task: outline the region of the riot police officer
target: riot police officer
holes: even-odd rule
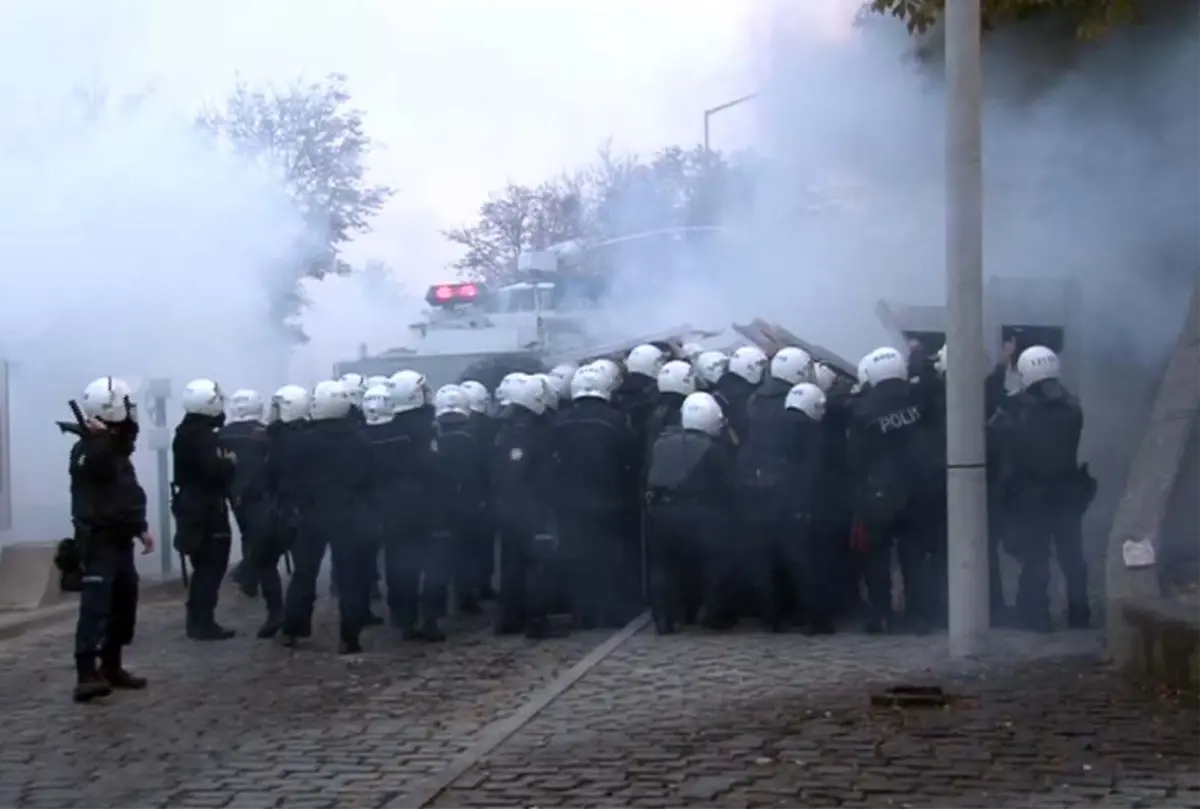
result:
[[[444,554],[444,565],[453,580],[459,609],[464,613],[476,614],[480,611],[479,600],[490,568],[484,558],[492,552],[491,539],[487,534],[486,510],[489,490],[489,472],[490,456],[471,417],[470,401],[466,392],[458,385],[445,385],[435,393],[434,402],[439,471],[438,478],[447,488],[441,500],[446,504],[436,529],[445,536],[435,544]]]
[[[656,630],[661,634],[674,632],[679,618],[696,612],[702,625],[712,629],[728,626],[734,618],[728,606],[729,571],[732,554],[728,542],[732,504],[733,461],[729,445],[718,439],[724,427],[724,417],[715,399],[709,393],[693,392],[681,402],[679,426],[668,428],[655,442],[651,450],[647,478],[647,518],[651,608]]]
[[[254,390],[238,390],[229,399],[229,419],[220,431],[220,442],[237,460],[229,497],[241,537],[243,561],[239,563],[241,571],[236,581],[251,597],[260,585],[267,612],[266,621],[258,633],[260,637],[272,637],[281,626],[283,605],[282,585],[278,570],[278,554],[274,555],[273,564],[255,563],[270,553],[272,505],[269,496],[267,473],[268,434],[264,421],[264,406],[261,396]]]
[[[300,531],[293,552],[295,570],[286,594],[283,633],[291,645],[311,623],[317,580],[327,546],[331,550],[333,574],[338,577],[339,633],[339,654],[354,654],[361,651],[360,634],[369,618],[369,587],[362,562],[369,538],[363,535],[361,519],[371,477],[366,441],[360,421],[351,414],[352,401],[341,381],[327,380],[315,386],[310,403],[310,425],[302,434],[304,481],[300,509]]]
[[[185,416],[176,429],[173,441],[174,491],[172,509],[176,522],[175,548],[191,560],[192,572],[186,607],[186,630],[189,638],[204,641],[227,640],[236,633],[217,624],[215,614],[221,585],[228,568],[232,537],[227,503],[236,470],[236,456],[221,444],[218,433],[225,420],[225,397],[218,384],[210,379],[198,379],[187,385],[181,398]]]
[[[555,595],[550,567],[555,560],[548,497],[549,452],[548,427],[541,417],[546,410],[547,388],[531,376],[511,387],[509,405],[497,416],[497,431],[491,453],[491,468],[501,552],[499,607],[495,628],[496,634],[512,634],[524,630],[528,637],[543,638],[547,628],[547,616]]]
[[[752,395],[761,383],[768,364],[768,357],[759,349],[752,346],[745,346],[737,349],[730,357],[727,370],[716,383],[715,391],[722,406],[733,433],[734,439],[737,443],[744,443],[747,433],[746,407]]]
[[[1083,412],[1079,402],[1060,381],[1060,364],[1056,353],[1043,346],[1030,346],[1021,353],[1016,364],[1021,391],[1004,419],[1001,442],[1002,464],[1001,482],[1018,528],[1008,539],[1021,564],[1017,597],[1017,617],[1023,627],[1041,632],[1051,628],[1048,601],[1051,547],[1062,570],[1067,590],[1068,624],[1074,628],[1085,628],[1090,620],[1087,570],[1082,547],[1081,518],[1094,493],[1094,482],[1078,461],[1078,450],[1083,424]]]
[[[270,507],[268,528],[261,547],[249,557],[259,581],[267,580],[273,570],[277,576],[280,559],[298,545],[301,531],[301,508],[306,496],[308,485],[306,463],[305,433],[309,426],[310,395],[306,389],[297,385],[284,385],[273,394],[267,419],[267,490]],[[311,635],[311,621],[291,627],[290,643]],[[284,627],[270,622],[261,628],[257,637],[270,639]]]
[[[909,381],[907,362],[894,348],[884,347],[869,353],[860,364],[863,390],[853,409],[847,436],[848,461],[856,482],[855,511],[865,537],[864,574],[869,604],[868,632],[892,631],[895,627],[892,604],[891,553],[894,544],[897,548],[903,576],[906,608],[914,617],[921,614],[921,600],[933,585],[928,579],[928,545],[921,531],[922,515],[916,513],[917,493],[914,485],[928,465],[921,442],[924,415],[920,398]]]
[[[551,436],[553,495],[561,544],[573,563],[571,597],[577,620],[586,628],[621,625],[628,617],[629,608],[622,531],[628,530],[629,500],[641,450],[625,415],[611,403],[615,378],[612,369],[597,362],[580,368],[571,381],[573,406],[557,414]]]
[[[122,666],[122,651],[133,639],[139,595],[139,581],[133,554],[133,540],[139,539],[144,553],[151,553],[155,544],[146,522],[146,496],[137,479],[131,459],[139,429],[129,386],[120,379],[104,376],[86,386],[79,404],[85,422],[79,439],[70,451],[71,514],[81,558],[82,582],[74,650],[77,674],[74,699],[81,703],[110,694],[113,689],[143,689],[148,681],[129,672]]]

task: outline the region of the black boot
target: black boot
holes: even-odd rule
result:
[[[227,629],[214,622],[199,624],[189,624],[187,628],[187,637],[193,640],[206,642],[211,641],[221,641],[232,639],[237,633],[233,630]]]
[[[265,621],[257,632],[256,637],[259,639],[270,639],[276,636],[282,627],[283,622],[282,609],[273,609],[268,611],[268,615]]]
[[[148,682],[146,678],[136,676],[123,668],[121,647],[112,650],[106,649],[101,656],[101,672],[105,681],[115,690],[141,690],[147,687]]]
[[[429,642],[441,642],[447,638],[439,626],[437,621],[433,619],[426,619],[409,632],[405,633],[405,639],[421,640]]]
[[[359,631],[343,627],[340,632],[339,649],[339,654],[346,655],[360,654],[363,650],[360,639]]]
[[[1068,608],[1067,624],[1070,629],[1087,629],[1091,622],[1090,608],[1086,605],[1076,605]]]
[[[76,655],[77,673],[77,683],[74,689],[73,698],[75,702],[86,703],[96,699],[108,696],[112,693],[112,687],[101,675],[97,669],[95,656],[91,655]]]

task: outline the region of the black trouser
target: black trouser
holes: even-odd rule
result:
[[[243,584],[258,583],[269,615],[281,614],[283,604],[282,585],[278,570],[278,563],[282,554],[276,534],[277,527],[273,523],[272,509],[266,500],[242,498],[233,510],[241,538],[243,558],[241,565],[241,576]]]
[[[1069,611],[1073,623],[1086,623],[1089,608],[1088,573],[1082,545],[1081,517],[1073,506],[1044,500],[1018,506],[1014,521],[1020,537],[1014,541],[1021,566],[1018,582],[1016,605],[1020,620],[1028,626],[1043,627],[1049,624],[1049,593],[1051,548],[1063,574]]]
[[[583,625],[618,626],[628,618],[628,584],[623,561],[622,530],[628,527],[628,513],[617,507],[562,508],[558,513],[559,551],[567,557],[573,614]]]
[[[801,523],[786,516],[758,514],[745,514],[745,539],[751,549],[746,562],[748,569],[747,577],[757,606],[758,618],[773,628],[782,628],[793,608],[805,606],[806,561],[807,533]]]
[[[656,503],[648,509],[646,519],[649,603],[656,627],[661,631],[672,631],[677,621],[703,613],[709,620],[724,620],[730,617],[731,607],[730,600],[733,578],[730,573],[724,517],[699,504],[676,501]]]
[[[190,630],[208,628],[215,625],[215,612],[219,599],[220,589],[228,570],[232,539],[229,533],[207,534],[201,541],[195,551],[188,554],[192,569],[186,603],[187,626]]]
[[[487,524],[483,507],[463,506],[455,511],[450,520],[452,575],[456,591],[456,596],[460,603],[483,592],[490,576],[490,558],[493,554],[492,539],[487,533]]]
[[[535,565],[533,544],[535,532],[525,520],[500,518],[497,523],[500,536],[500,585],[498,599],[497,629],[506,632],[514,632],[532,622],[544,620],[549,609],[549,604],[538,597],[540,593],[530,592]]]
[[[383,545],[387,600],[392,625],[403,630],[412,630],[422,623],[435,621],[444,612],[445,577],[441,565],[441,555],[435,545],[435,539],[424,524],[401,519],[388,522]]]
[[[312,615],[317,595],[317,582],[326,548],[330,549],[337,584],[341,635],[345,637],[356,637],[366,623],[369,607],[368,587],[362,582],[364,542],[356,520],[357,505],[349,503],[335,503],[306,510],[301,514],[298,536],[292,549],[294,572],[286,593],[283,631],[286,636],[303,637],[311,634]]]
[[[119,539],[92,536],[86,539],[81,537],[82,585],[75,639],[75,653],[77,657],[94,657],[129,644],[134,636],[139,595],[139,577],[135,566],[132,540],[128,538]]]

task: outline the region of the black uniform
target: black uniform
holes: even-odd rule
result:
[[[121,666],[121,649],[133,640],[139,593],[139,579],[133,556],[133,540],[147,531],[146,498],[130,459],[137,432],[136,421],[109,425],[109,430],[88,434],[77,441],[70,451],[70,480],[71,510],[82,570],[79,614],[75,637],[75,655],[78,678],[75,699],[82,701],[107,694],[114,688],[144,688],[145,680],[131,676]]]
[[[269,541],[263,545],[261,557],[255,559],[262,577],[264,568],[277,570],[280,558],[298,545],[301,534],[301,506],[307,491],[307,479],[305,434],[311,423],[305,419],[289,422],[275,421],[267,426],[268,445],[266,478],[269,499],[273,506],[268,532]],[[311,622],[291,627],[294,637],[308,637],[311,633]]]
[[[175,548],[188,556],[193,567],[187,600],[187,634],[195,640],[221,640],[230,638],[235,633],[219,626],[214,619],[221,585],[227,571],[231,547],[231,531],[227,502],[234,479],[236,460],[220,443],[218,432],[225,418],[188,413],[176,429],[173,441],[174,491],[172,509],[176,522]]]
[[[864,561],[864,577],[867,587],[870,612],[869,629],[876,631],[890,629],[892,622],[891,549],[897,543],[906,596],[919,598],[916,594],[927,588],[927,541],[921,534],[921,515],[917,511],[919,489],[917,485],[929,464],[921,445],[923,412],[921,399],[907,379],[892,379],[873,385],[856,401],[848,432],[848,457],[856,486],[855,511],[864,528],[869,544]]]
[[[731,526],[733,482],[733,458],[728,444],[701,431],[670,427],[660,435],[651,449],[647,477],[648,512],[647,517],[651,608],[657,630],[661,633],[673,632],[678,619],[695,613],[703,625],[714,628],[730,625],[734,617],[730,608],[731,556],[728,537]]]
[[[268,481],[268,460],[269,440],[266,426],[256,419],[227,423],[220,431],[220,442],[237,460],[229,498],[241,537],[243,559],[238,582],[248,593],[260,586],[267,610],[267,622],[259,632],[262,637],[274,636],[282,621],[283,597],[278,565],[281,552],[276,549],[272,530],[273,510]]]
[[[830,578],[837,607],[836,614],[840,618],[856,611],[860,608],[859,584],[862,576],[860,560],[851,550],[849,543],[853,518],[852,480],[847,461],[847,431],[851,415],[852,400],[846,392],[834,389],[827,394],[826,410],[821,425],[821,456],[812,525],[813,541],[822,545],[832,567]]]
[[[292,550],[295,570],[286,592],[283,633],[290,642],[309,633],[318,577],[327,546],[333,558],[332,571],[337,578],[340,626],[340,650],[347,653],[359,650],[359,635],[369,616],[369,585],[363,579],[364,569],[362,563],[368,538],[363,536],[361,517],[371,477],[370,460],[361,423],[350,417],[311,421],[297,436],[302,473],[297,480],[299,488],[299,532]]]
[[[437,461],[438,449],[432,417],[425,407],[397,414],[387,425],[372,429],[386,432],[387,446],[376,444],[372,452],[376,458],[386,458],[376,473],[377,484],[389,500],[383,512],[383,543],[389,612],[392,625],[401,630],[406,638],[438,641],[444,638],[437,621],[444,610],[444,555],[433,534],[436,521],[446,505],[438,500],[444,496],[444,486],[437,480],[440,471]]]
[[[763,620],[776,632],[782,629],[790,613],[802,610],[801,619],[820,631],[830,628],[833,598],[825,586],[832,573],[832,563],[824,554],[818,553],[812,539],[811,524],[820,453],[821,425],[803,413],[785,408],[784,403],[792,384],[770,377],[751,398],[747,407],[747,439],[737,455],[736,483],[739,505],[738,511],[746,541],[752,543],[746,556],[749,566],[748,579]]]
[[[622,567],[625,585],[624,601],[632,608],[643,603],[646,584],[646,552],[644,540],[642,486],[645,476],[646,450],[649,440],[648,430],[659,400],[656,379],[640,373],[629,373],[614,395],[613,401],[626,416],[633,431],[639,448],[634,474],[629,481],[628,507],[625,519],[627,527],[622,531]]]
[[[750,399],[758,387],[738,374],[727,371],[716,384],[716,393],[727,421],[738,443],[744,443],[748,433],[747,407]]]
[[[919,521],[918,529],[926,544],[924,563],[926,587],[921,591],[910,593],[906,587],[906,612],[912,616],[919,628],[944,627],[948,620],[948,554],[946,389],[943,378],[936,372],[931,359],[925,359],[919,365],[910,365],[911,384],[922,409],[923,417],[919,426],[920,477],[914,495],[914,519]]]
[[[1055,379],[1040,381],[1017,396],[1001,427],[1001,486],[1011,507],[1016,528],[1007,538],[1009,546],[1021,563],[1017,597],[1018,620],[1028,628],[1042,630],[1050,628],[1048,596],[1050,554],[1052,546],[1066,583],[1069,625],[1083,628],[1089,621],[1087,569],[1082,550],[1081,518],[1094,492],[1094,482],[1076,460],[1083,423],[1083,413],[1078,401]]]
[[[611,403],[596,397],[576,398],[572,407],[556,415],[551,436],[553,496],[562,552],[569,556],[573,568],[571,593],[576,616],[584,626],[603,625],[618,626],[631,617],[622,553],[626,547],[621,533],[629,529],[627,517],[641,449],[625,415]]]
[[[491,452],[491,477],[494,496],[496,525],[500,536],[501,577],[496,633],[507,634],[524,630],[529,636],[538,637],[544,634],[547,615],[560,590],[552,579],[556,537],[552,534],[548,493],[550,456],[548,443],[549,427],[540,416],[522,406],[511,406],[501,411]]]
[[[494,504],[494,496],[489,478],[485,498],[482,521],[483,545],[480,550],[479,568],[482,580],[481,597],[490,598],[495,595],[493,584],[496,570],[496,543],[497,531]],[[472,411],[470,418],[472,427],[485,453],[489,455],[495,439],[497,427],[492,417],[484,412]]]
[[[446,488],[439,502],[445,503],[436,531],[444,537],[437,542],[443,555],[443,564],[453,581],[459,608],[468,613],[479,612],[478,599],[484,589],[486,572],[484,558],[491,550],[491,538],[487,535],[486,513],[489,485],[490,453],[482,441],[477,426],[468,414],[448,411],[435,418],[439,479]]]

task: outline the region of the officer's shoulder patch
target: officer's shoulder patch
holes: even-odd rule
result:
[[[76,464],[77,468],[81,468],[85,466],[87,462],[87,454],[84,452],[80,452],[77,459]]]
[[[438,442],[436,438],[430,440],[430,448],[432,452],[438,452]]]
[[[524,456],[524,451],[520,448],[514,448],[510,450],[509,456],[511,461],[518,461],[522,460]]]

